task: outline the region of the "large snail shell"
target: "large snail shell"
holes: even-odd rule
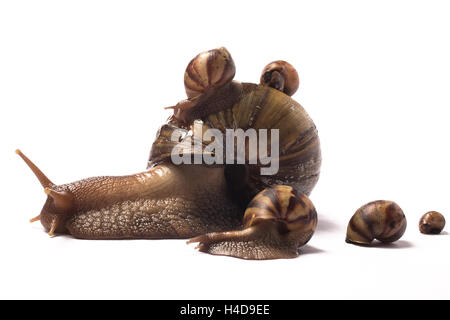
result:
[[[234,78],[235,72],[235,67],[234,62],[230,54],[226,48],[223,47],[203,52],[199,54],[191,60],[186,69],[184,77],[185,90],[188,98],[194,98],[204,93],[208,89],[214,87],[218,87],[230,82]]]
[[[318,180],[321,162],[320,144],[317,130],[313,122],[301,105],[285,94],[270,87],[242,82],[242,92],[235,103],[217,112],[205,116],[200,119],[203,126],[203,132],[209,128],[219,129],[223,133],[228,129],[269,129],[279,129],[279,171],[273,175],[261,175],[260,168],[266,166],[261,164],[231,165],[226,165],[225,173],[230,172],[229,176],[233,183],[232,189],[246,198],[244,204],[248,203],[252,197],[265,188],[276,185],[286,185],[291,186],[301,193],[309,195]],[[160,129],[152,148],[149,163],[149,168],[162,161],[170,160],[170,155],[172,150],[178,142],[171,141],[171,134],[178,129],[183,135],[180,141],[189,146],[189,139],[192,135],[190,128],[186,129],[178,127],[176,123],[169,123]],[[209,144],[208,140],[203,142],[203,147]]]

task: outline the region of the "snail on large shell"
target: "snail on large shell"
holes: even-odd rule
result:
[[[314,207],[307,197],[318,180],[321,161],[320,146],[316,127],[304,109],[288,95],[272,87],[274,83],[253,84],[234,81],[235,67],[230,54],[225,48],[218,48],[200,54],[190,62],[185,73],[185,85],[188,98],[173,106],[174,114],[160,129],[153,144],[147,170],[137,174],[119,177],[96,177],[58,186],[50,180],[21,152],[17,151],[38,178],[48,197],[40,215],[32,220],[39,220],[50,233],[67,233],[82,239],[190,238],[195,237],[203,251],[251,259],[286,258],[296,256],[298,247],[306,243],[314,231],[317,219]],[[175,148],[186,146],[178,151],[183,156],[191,157],[211,155],[211,140],[202,140],[199,148],[189,148],[196,139],[195,127],[225,133],[229,129],[277,130],[279,141],[278,155],[271,154],[272,160],[277,162],[278,170],[273,175],[265,175],[261,173],[268,163],[246,157],[244,163],[230,163],[226,161],[219,163],[175,164],[171,156]],[[269,198],[275,202],[260,211],[267,221],[253,217],[254,207],[274,192],[280,196]],[[285,73],[277,71],[273,78],[276,85],[284,83],[283,88],[290,85],[291,77],[283,79]],[[268,155],[273,149],[271,142],[262,147]],[[277,208],[271,217],[266,216],[272,207]],[[248,156],[249,143],[245,143],[244,150]],[[171,138],[175,135],[180,137],[175,141]],[[205,247],[217,249],[206,251]],[[267,231],[273,236],[267,238]]]

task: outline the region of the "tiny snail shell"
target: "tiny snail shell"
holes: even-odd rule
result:
[[[220,47],[221,48],[214,49],[200,53],[189,62],[184,75],[184,81],[186,93],[189,99],[197,97],[204,93],[209,89],[215,87],[219,87],[231,82],[234,77],[236,71],[234,62],[230,54],[226,48]]]
[[[421,233],[426,234],[439,234],[443,229],[445,225],[445,220],[444,216],[440,213],[436,211],[429,211],[422,216],[419,222],[419,229]]]
[[[225,255],[245,259],[252,259],[256,260],[286,258],[293,258],[298,256],[298,249],[310,240],[317,226],[317,215],[314,205],[306,195],[299,193],[289,186],[277,185],[260,192],[251,200],[244,214],[242,229],[223,233],[211,233],[191,239],[188,243],[199,242],[197,247],[200,251],[216,255]]]
[[[285,61],[281,60],[277,60],[270,63],[263,69],[260,79],[260,85],[266,85],[281,91],[290,96],[292,96],[297,90],[299,86],[299,79],[298,74],[295,68],[289,63]]]
[[[402,210],[395,202],[382,200],[378,200],[366,204],[357,210],[349,222],[347,232],[346,242],[355,244],[368,245],[375,239],[387,243],[393,242],[401,238],[406,229],[406,218]]]

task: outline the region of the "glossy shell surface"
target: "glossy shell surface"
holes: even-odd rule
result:
[[[269,133],[271,129],[279,129],[279,171],[273,175],[261,175],[260,169],[267,166],[260,163],[252,164],[247,164],[243,179],[250,197],[252,197],[265,188],[276,185],[288,185],[294,187],[298,192],[309,195],[319,178],[321,159],[320,143],[316,127],[311,119],[302,106],[286,94],[272,88],[255,84],[243,83],[242,93],[237,102],[221,111],[208,115],[195,122],[198,126],[200,123],[204,131],[213,128],[225,133],[226,129],[267,129]],[[173,148],[181,143],[193,154],[206,152],[203,149],[209,145],[210,141],[202,140],[202,150],[192,152],[191,140],[199,140],[193,136],[192,126],[188,128],[181,128],[176,123],[170,122],[160,128],[150,154],[149,168],[162,161],[170,161],[170,156]],[[180,137],[179,141],[172,141],[171,138],[174,131],[178,132]],[[270,136],[267,147],[270,155]],[[247,145],[246,155],[249,154]]]

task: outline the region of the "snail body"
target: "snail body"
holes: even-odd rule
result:
[[[311,213],[309,231],[288,233],[300,237],[295,241],[290,237],[284,237],[283,241],[273,242],[276,237],[266,237],[261,231],[282,232],[287,230],[270,227],[267,223],[243,227],[243,213],[253,197],[263,190],[278,185],[285,185],[296,190],[295,194],[309,195],[318,180],[321,161],[320,145],[316,127],[303,108],[286,94],[269,86],[234,81],[234,63],[224,47],[200,54],[189,63],[185,77],[187,98],[174,106],[174,114],[160,129],[152,146],[147,171],[121,177],[96,177],[62,185],[53,184],[22,152],[17,152],[37,176],[48,197],[41,214],[31,221],[40,221],[49,233],[67,233],[82,239],[125,239],[142,238],[153,239],[176,238],[190,238],[213,233],[218,235],[227,234],[221,243],[222,248],[229,248],[229,255],[239,256],[233,250],[233,237],[242,237],[237,232],[247,230],[262,248],[266,248],[272,244],[280,250],[265,250],[266,254],[256,253],[257,247],[242,251],[239,257],[259,259],[292,257],[300,245],[307,241],[315,228],[315,219]],[[279,154],[275,159],[279,165],[279,169],[275,175],[261,175],[261,168],[267,165],[260,162],[240,164],[189,164],[175,165],[171,158],[172,151],[181,144],[191,145],[192,127],[199,123],[203,129],[215,129],[221,133],[229,129],[277,129],[279,133]],[[186,148],[187,155],[194,157],[196,153],[207,154],[210,141],[203,141],[200,150]],[[174,133],[182,133],[177,141],[171,139]],[[299,196],[309,208],[313,205]],[[269,144],[266,151],[271,152]]]
[[[308,242],[312,236],[317,225],[317,214],[314,206],[307,196],[298,192],[290,186],[277,185],[277,186],[263,190],[254,197],[246,209],[243,220],[243,229],[224,233],[211,233],[191,239],[188,243],[199,242],[198,249],[203,252],[219,255],[226,255],[240,258],[257,260],[279,258],[292,258],[298,256],[298,248]]]
[[[40,221],[51,236],[53,233],[70,234],[76,238],[89,239],[187,238],[200,234],[214,231],[223,231],[240,226],[241,220],[240,209],[228,195],[225,181],[222,170],[210,167],[192,166],[187,170],[181,166],[164,164],[140,173],[118,177],[94,177],[62,185],[55,185],[39,171],[34,170],[46,191],[47,199],[39,216],[31,220]],[[34,164],[21,152],[16,152],[33,168]],[[216,207],[220,208],[218,214],[213,214]],[[210,185],[206,190],[203,186],[204,182]],[[201,175],[204,180],[195,179]]]
[[[419,222],[419,229],[421,233],[426,234],[440,234],[443,229],[445,225],[445,220],[444,216],[440,213],[436,211],[429,211],[422,216]]]
[[[406,229],[406,218],[402,210],[395,202],[383,200],[378,200],[367,204],[358,209],[352,217],[348,224],[346,242],[355,244],[368,245],[375,239],[385,243],[388,243],[396,241],[403,235]]]

